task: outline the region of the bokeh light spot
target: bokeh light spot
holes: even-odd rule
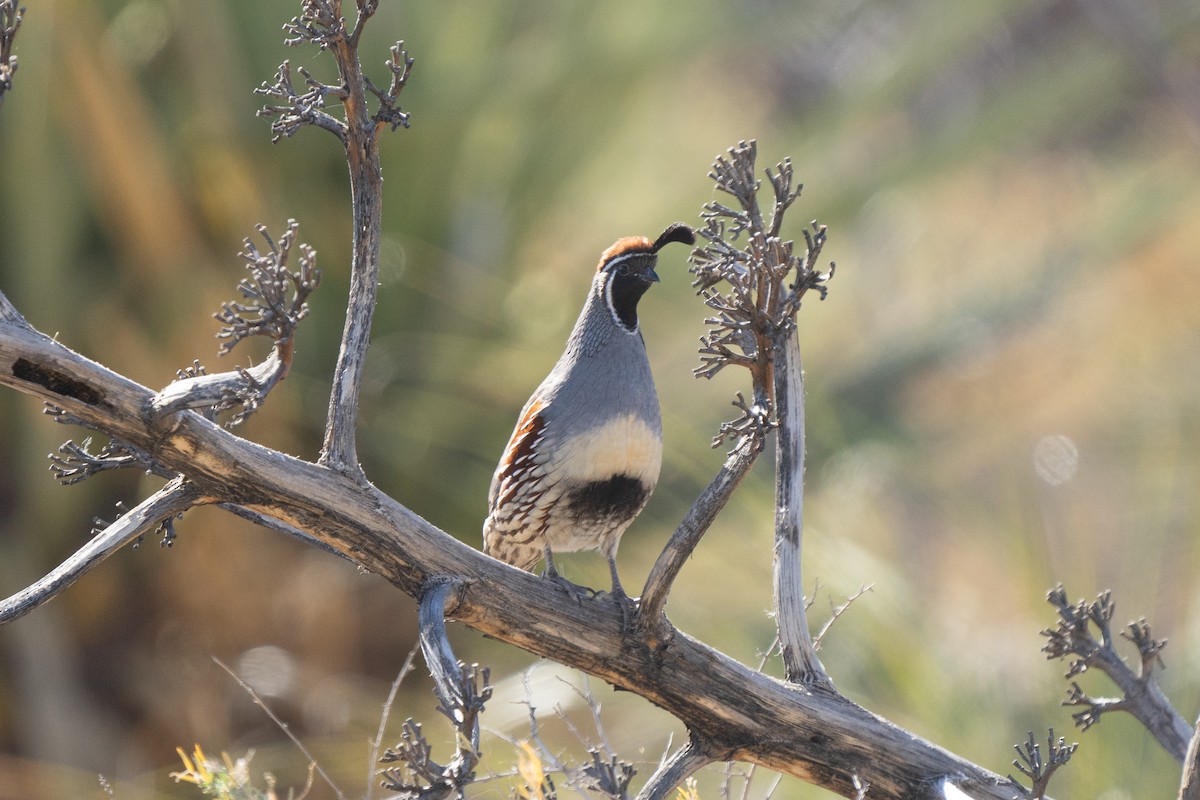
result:
[[[1077,471],[1079,459],[1078,449],[1073,440],[1063,434],[1047,435],[1039,440],[1033,451],[1033,466],[1038,477],[1049,485],[1058,486],[1070,480]]]

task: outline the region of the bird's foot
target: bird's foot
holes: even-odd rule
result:
[[[545,571],[542,575],[543,578],[563,589],[573,596],[577,602],[582,602],[582,599],[596,596],[596,592],[588,587],[577,584],[562,576],[555,572]]]
[[[638,607],[638,599],[629,597],[618,582],[611,591],[593,591],[593,597],[609,600],[617,606],[621,617],[621,629],[623,634],[630,634],[634,629]]]
[[[582,603],[583,598],[594,596],[595,592],[587,587],[576,584],[559,574],[555,566],[550,548],[546,547],[544,556],[545,566],[541,576],[568,592],[574,598],[577,603]]]

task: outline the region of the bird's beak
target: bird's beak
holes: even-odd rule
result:
[[[660,282],[660,278],[653,268],[646,270],[644,277],[648,282]]]

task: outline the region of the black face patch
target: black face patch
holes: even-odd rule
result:
[[[610,285],[609,289],[611,310],[622,326],[631,332],[637,329],[637,306],[640,299],[651,286],[651,281],[647,280],[642,274],[616,272],[610,279]]]
[[[621,474],[605,480],[586,483],[569,491],[566,497],[570,516],[578,521],[609,520],[619,521],[631,518],[640,510],[648,498],[650,490],[639,478]]]

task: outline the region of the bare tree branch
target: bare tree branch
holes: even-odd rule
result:
[[[663,612],[671,586],[702,537],[755,462],[763,444],[762,437],[746,436],[741,439],[727,457],[719,472],[699,496],[681,522],[652,567],[638,605],[637,623],[643,634],[650,637],[651,647],[656,648],[662,644],[663,637],[670,629]]]
[[[1140,721],[1172,757],[1183,763],[1193,733],[1192,728],[1174,708],[1154,679],[1154,666],[1162,664],[1160,653],[1167,641],[1153,639],[1145,619],[1130,623],[1123,636],[1139,647],[1140,669],[1135,674],[1116,651],[1112,628],[1115,604],[1109,591],[1102,592],[1094,602],[1081,600],[1073,604],[1068,600],[1066,590],[1060,585],[1047,594],[1047,601],[1058,609],[1059,620],[1056,628],[1042,630],[1048,641],[1042,649],[1050,660],[1072,657],[1065,677],[1070,679],[1092,668],[1098,669],[1110,678],[1122,692],[1122,697],[1115,699],[1089,697],[1075,681],[1064,705],[1080,706],[1084,709],[1073,714],[1076,724],[1085,730],[1110,711],[1127,711]],[[1100,633],[1099,641],[1093,633],[1093,627]]]
[[[684,745],[659,767],[649,779],[637,796],[637,800],[663,800],[668,797],[672,790],[700,769],[718,760],[693,733]]]
[[[435,577],[429,583],[420,599],[419,615],[421,648],[434,679],[436,692],[440,702],[438,710],[450,720],[456,731],[456,754],[448,764],[442,765],[432,760],[432,747],[426,739],[419,724],[409,718],[404,725],[401,742],[385,751],[379,763],[400,763],[402,767],[387,767],[381,771],[384,789],[401,792],[401,797],[411,800],[440,800],[451,797],[464,798],[464,788],[474,780],[475,769],[481,757],[479,716],[491,694],[488,669],[465,665],[454,656],[447,636],[444,616],[446,604],[456,589],[456,582]]]
[[[294,352],[296,329],[308,312],[307,299],[319,284],[320,274],[315,265],[316,252],[306,244],[295,245],[298,226],[295,220],[289,220],[287,229],[277,244],[262,225],[256,226],[269,248],[264,255],[247,237],[240,255],[251,275],[239,283],[238,290],[247,302],[226,302],[215,317],[224,324],[216,336],[225,340],[218,352],[224,356],[244,339],[253,336],[265,336],[273,342],[269,357],[253,367],[209,375],[198,363],[179,373],[179,379],[167,386],[152,402],[155,413],[168,414],[183,409],[204,409],[211,419],[222,410],[237,406],[242,408],[226,423],[232,428],[258,409],[268,394],[289,372]],[[290,272],[289,266],[293,245],[299,250],[297,272]]]
[[[1013,785],[1021,792],[1021,796],[1039,800],[1044,798],[1051,778],[1057,770],[1068,762],[1078,748],[1078,744],[1067,745],[1063,736],[1055,741],[1053,728],[1048,733],[1048,756],[1043,760],[1040,744],[1035,740],[1033,732],[1029,732],[1026,742],[1014,746],[1018,756],[1012,763],[1020,772],[1031,780],[1032,786],[1027,790],[1015,779],[1010,776]]]
[[[272,126],[275,141],[293,134],[307,123],[334,132],[344,145],[349,168],[353,211],[354,246],[347,314],[331,392],[320,463],[366,482],[357,458],[356,427],[361,383],[377,293],[381,231],[382,172],[380,167],[377,136],[382,127],[408,127],[409,116],[396,105],[414,62],[399,42],[392,48],[388,68],[392,78],[387,91],[374,87],[361,69],[358,50],[362,28],[377,9],[377,0],[359,0],[357,19],[348,31],[341,0],[302,0],[302,13],[284,26],[288,46],[313,45],[332,54],[340,81],[335,85],[325,84],[302,69],[307,91],[296,91],[287,61],[279,67],[274,84],[264,83],[257,92],[276,102],[261,109],[262,116],[277,117]],[[323,110],[328,97],[341,102],[345,116],[340,121]],[[368,109],[367,94],[374,95],[380,106],[374,114]]]
[[[805,441],[803,383],[797,335],[793,332],[776,345],[775,372],[775,396],[778,422],[776,482],[776,508],[774,570],[775,611],[786,678],[793,681],[830,685],[831,681],[819,659],[809,631],[801,575],[801,554]]]
[[[37,608],[58,594],[119,549],[137,540],[148,532],[158,529],[193,506],[203,501],[199,492],[182,477],[172,481],[138,505],[98,531],[90,541],[50,573],[30,586],[0,602],[0,624],[7,623],[24,615]]]
[[[793,168],[787,159],[766,172],[774,197],[769,219],[764,216],[757,196],[762,183],[756,178],[756,143],[743,141],[715,160],[710,175],[719,190],[735,198],[739,209],[711,201],[701,214],[707,225],[697,233],[708,243],[693,252],[691,259],[704,302],[718,314],[705,321],[712,327],[702,339],[701,362],[696,375],[709,377],[730,364],[746,367],[752,375],[753,403],[748,403],[739,395],[735,405],[743,411],[740,417],[723,425],[715,443],[729,436],[761,436],[768,429],[777,428],[776,501],[774,564],[775,611],[787,679],[830,686],[831,682],[819,660],[808,628],[801,579],[801,551],[805,444],[803,378],[795,321],[802,297],[811,288],[825,296],[824,282],[831,276],[812,269],[825,240],[824,227],[805,232],[807,250],[803,258],[795,255],[793,242],[779,237],[785,213],[799,195],[801,186],[793,189]]]

